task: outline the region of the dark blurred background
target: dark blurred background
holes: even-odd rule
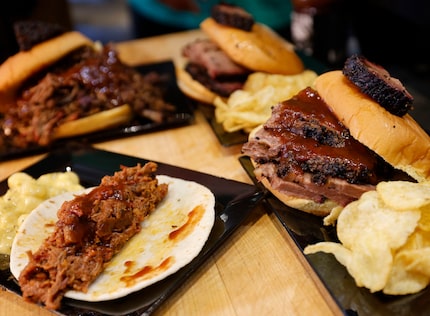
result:
[[[399,78],[415,98],[415,110],[411,114],[426,128],[430,130],[430,51],[428,42],[430,35],[430,3],[425,0],[291,0],[295,4],[305,8],[302,13],[322,14],[323,18],[315,24],[315,31],[319,37],[313,40],[318,43],[311,54],[330,68],[340,68],[346,57],[353,53],[361,53],[370,60],[385,67],[393,76]],[[127,0],[16,0],[14,1],[0,1],[0,62],[17,51],[12,30],[13,21],[33,18],[61,24],[67,28],[79,30],[94,40],[99,40],[104,43],[129,40],[134,39],[133,24]],[[308,7],[313,5],[317,7],[328,3],[336,3],[341,5],[334,10],[317,10]],[[333,61],[327,51],[334,47],[337,52],[337,59]],[[285,14],[290,16],[291,12]]]

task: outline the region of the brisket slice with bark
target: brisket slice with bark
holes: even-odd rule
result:
[[[215,43],[209,39],[198,39],[184,46],[181,54],[189,60],[185,68],[192,78],[200,83],[208,89],[223,97],[227,97],[236,90],[241,89],[250,72],[248,69],[236,63]]]
[[[86,291],[88,287],[104,269],[105,264],[109,262],[114,255],[120,251],[127,241],[141,230],[141,223],[156,207],[161,200],[166,196],[168,188],[166,184],[158,184],[154,174],[157,168],[156,163],[150,162],[143,166],[139,165],[132,167],[123,167],[112,176],[105,176],[102,180],[100,185],[87,194],[78,195],[75,199],[65,202],[58,212],[58,220],[53,233],[48,237],[37,251],[29,254],[29,263],[20,274],[19,283],[25,299],[31,301],[44,304],[49,309],[58,309],[66,290]]]
[[[271,117],[259,131],[242,148],[242,152],[258,164],[255,170],[256,179],[267,178],[273,188],[284,194],[307,199],[320,203],[327,199],[333,200],[340,205],[345,205],[361,196],[363,192],[374,189],[374,185],[383,179],[391,177],[393,169],[373,152],[350,136],[348,129],[340,123],[315,90],[307,87],[292,98],[274,106]]]

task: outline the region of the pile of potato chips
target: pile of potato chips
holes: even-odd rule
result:
[[[378,183],[375,191],[370,191],[362,195],[360,199],[347,205],[342,211],[337,210],[326,218],[325,225],[337,218],[337,233],[340,243],[330,242],[322,242],[306,247],[303,253],[308,254],[319,252],[332,253],[340,263],[346,267],[358,286],[367,288],[372,292],[381,291],[386,294],[393,295],[401,295],[415,293],[427,287],[430,281],[430,183],[416,183],[400,181]]]
[[[254,128],[266,122],[271,117],[271,107],[281,101],[289,99],[303,89],[309,86],[312,86],[317,74],[310,70],[306,70],[301,73],[296,75],[282,75],[257,72],[250,75],[244,85],[243,89],[233,92],[226,101],[219,97],[214,100],[215,110],[215,116],[218,123],[222,124],[225,131],[230,132],[241,130],[249,132]]]

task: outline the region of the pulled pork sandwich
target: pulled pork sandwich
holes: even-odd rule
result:
[[[181,56],[175,60],[175,64],[178,86],[185,94],[194,99],[204,103],[212,104],[216,96],[226,98],[234,91],[242,88],[243,84],[250,73],[258,71],[275,74],[291,75],[301,73],[304,69],[302,61],[296,54],[292,45],[267,26],[254,21],[253,17],[241,7],[225,4],[219,4],[212,8],[211,16],[204,20],[200,25],[206,37],[199,38],[183,47]]]
[[[6,60],[0,67],[0,151],[6,151],[10,148],[24,148],[49,145],[54,139],[75,136],[97,131],[129,122],[133,116],[143,117],[152,121],[160,122],[170,113],[174,111],[174,106],[163,101],[162,89],[154,76],[145,76],[121,62],[113,46],[109,44],[104,46],[94,42],[77,31],[63,32],[54,26],[41,22],[25,21],[17,23],[16,32],[21,47],[20,51]]]
[[[403,179],[411,181],[423,181],[430,178],[430,137],[407,112],[411,109],[413,98],[398,79],[392,77],[384,68],[369,61],[362,56],[355,55],[348,58],[342,71],[331,71],[317,77],[314,88],[308,87],[292,98],[274,106],[271,118],[262,126],[257,127],[249,136],[249,141],[243,145],[242,152],[249,156],[255,167],[254,173],[259,181],[284,203],[296,209],[322,216],[328,215],[334,207],[344,206],[360,197],[364,192],[374,189],[376,184],[382,180]]]

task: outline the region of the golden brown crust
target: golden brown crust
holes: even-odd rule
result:
[[[249,32],[239,29],[219,24],[213,18],[206,18],[200,25],[201,29],[229,55],[235,62],[255,71],[259,71],[271,73],[288,75],[297,74],[303,71],[304,67],[303,63],[294,50],[293,45],[285,40],[264,24],[254,23],[252,30]]]
[[[191,98],[200,102],[209,104],[213,104],[214,100],[218,95],[211,91],[200,83],[192,78],[190,74],[185,70],[186,59],[182,57],[178,57],[174,59],[175,72],[178,88],[186,95]]]
[[[54,138],[57,139],[77,136],[91,133],[110,128],[129,122],[133,116],[133,111],[129,105],[122,105],[106,111],[99,112],[83,118],[67,122],[57,127],[54,133]]]
[[[395,116],[387,111],[370,98],[363,94],[339,71],[332,71],[320,75],[315,82],[316,90],[333,111],[341,122],[349,129],[352,136],[375,152],[395,168],[402,170],[418,181],[430,180],[430,137],[408,113],[404,117]]]
[[[277,190],[272,188],[268,179],[266,178],[261,178],[260,182],[277,198],[283,203],[288,206],[298,210],[318,216],[324,217],[330,214],[333,208],[340,206],[332,200],[327,200],[323,203],[318,203],[308,199],[305,199],[287,195]]]
[[[92,41],[80,33],[73,30],[36,45],[30,51],[22,51],[8,58],[0,67],[0,103],[9,102],[14,99],[16,91],[21,85],[26,80],[44,68],[54,63],[72,51],[84,45],[93,45]]]

